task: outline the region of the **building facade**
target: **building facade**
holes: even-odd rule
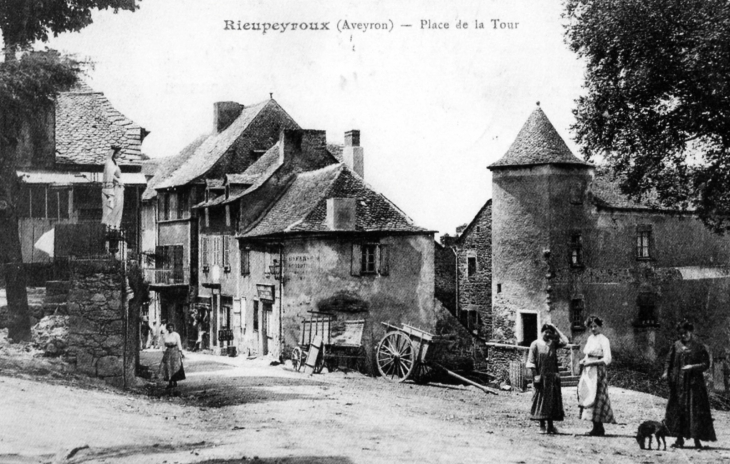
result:
[[[116,110],[105,96],[84,84],[80,84],[70,91],[59,94],[55,102],[26,125],[17,152],[18,176],[20,180],[18,215],[23,261],[38,270],[29,274],[44,277],[42,270],[54,258],[33,246],[42,235],[59,225],[83,223],[100,223],[102,215],[102,181],[103,167],[111,145],[121,146],[121,155],[118,160],[125,185],[125,198],[122,223],[130,253],[137,253],[140,248],[140,209],[141,195],[147,182],[141,171],[141,164],[147,157],[141,152],[141,144],[148,132]]]
[[[370,368],[374,346],[385,331],[380,322],[408,323],[430,330],[436,326],[436,310],[434,306],[434,251],[433,232],[418,227],[393,204],[370,188],[364,181],[363,150],[359,143],[359,131],[346,133],[344,147],[335,148],[327,144],[323,131],[282,131],[279,143],[265,156],[274,160],[254,185],[235,193],[232,184],[241,180],[231,177],[226,181],[228,194],[200,205],[208,219],[201,227],[201,278],[199,295],[209,301],[214,310],[213,324],[218,335],[217,350],[225,353],[229,346],[248,355],[287,358],[299,342],[302,319],[312,317],[312,313],[325,314],[338,322],[354,319],[365,321],[363,343]]]
[[[195,139],[176,156],[158,161],[158,167],[142,197],[145,229],[142,247],[145,254],[146,277],[151,284],[152,296],[150,307],[150,321],[157,330],[164,321],[174,323],[186,346],[193,347],[201,324],[208,328],[212,309],[205,298],[198,299],[199,267],[199,211],[192,206],[221,193],[222,179],[227,174],[238,174],[246,172],[277,141],[280,131],[286,128],[298,128],[297,124],[275,100],[270,99],[258,104],[247,106],[232,102],[219,102],[214,104],[213,130]],[[212,340],[207,329],[202,348],[210,348]]]
[[[492,230],[485,254],[491,256],[490,296],[487,292],[471,293],[479,304],[491,311],[489,330],[490,359],[495,370],[504,369],[507,361],[524,357],[524,348],[538,337],[541,325],[546,322],[555,323],[577,345],[583,344],[588,335],[582,323],[588,315],[595,314],[605,319],[604,332],[610,340],[617,357],[641,359],[649,363],[661,358],[675,339],[674,324],[686,317],[694,320],[698,334],[716,356],[724,355],[730,324],[730,239],[710,233],[691,212],[655,209],[629,200],[621,194],[611,173],[586,163],[573,155],[541,109],[537,107],[504,157],[489,167],[493,176],[491,210],[481,226]]]

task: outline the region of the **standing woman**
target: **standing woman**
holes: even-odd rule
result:
[[[534,340],[529,349],[526,367],[532,369],[534,390],[533,401],[531,411],[531,420],[539,420],[541,433],[555,434],[557,432],[552,421],[563,421],[565,416],[563,406],[560,375],[558,366],[557,349],[565,346],[569,343],[567,337],[559,331],[555,325],[547,323],[543,325],[541,332],[542,339]],[[544,426],[547,421],[547,428]]]
[[[670,393],[666,411],[665,422],[672,435],[677,437],[676,441],[672,446],[676,448],[684,447],[684,438],[692,438],[696,448],[702,448],[700,441],[716,441],[716,437],[710,410],[710,405],[703,374],[710,366],[710,359],[707,348],[693,336],[694,325],[687,321],[682,321],[676,327],[679,339],[671,348],[666,361],[663,378],[669,381]]]
[[[593,421],[593,429],[586,435],[595,436],[605,436],[604,423],[616,423],[612,410],[608,393],[608,386],[606,368],[612,360],[609,340],[602,333],[603,320],[596,316],[591,316],[586,321],[586,326],[591,332],[584,348],[585,357],[580,361],[582,372],[578,387],[578,397],[581,419]]]
[[[165,389],[177,388],[177,381],[186,379],[182,361],[184,357],[180,337],[172,323],[166,325],[168,331],[163,337],[165,348],[160,367],[161,375],[164,379],[168,381],[168,385]]]

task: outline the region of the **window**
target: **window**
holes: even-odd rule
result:
[[[477,260],[476,256],[468,256],[467,259],[467,269],[468,277],[473,277],[477,272]]]
[[[253,331],[258,333],[259,329],[259,301],[254,301],[253,312]]]
[[[388,244],[368,243],[361,244],[357,243],[352,245],[351,275],[355,276],[364,275],[380,275],[382,276],[389,275],[390,248]]]
[[[179,218],[178,213],[179,213],[178,206],[178,198],[177,193],[173,192],[167,194],[168,202],[168,219],[174,220]]]
[[[376,266],[376,257],[377,245],[369,244],[362,246],[362,258],[361,273],[365,274],[368,273],[375,273],[377,269]]]
[[[643,292],[638,295],[637,300],[638,313],[637,318],[634,324],[637,327],[659,327],[657,309],[657,301],[658,297],[655,293],[649,292]]]
[[[188,192],[177,192],[177,219],[190,218],[189,201],[189,196]]]
[[[18,196],[16,212],[18,217],[25,218],[30,217],[30,198],[31,194],[29,188],[25,185],[21,185],[18,191]]]
[[[478,225],[476,227],[476,232],[477,234],[481,233],[481,227],[482,226]]]
[[[222,246],[221,242],[222,236],[216,236],[212,237],[213,243],[213,265],[217,265],[220,266],[222,261]]]
[[[208,272],[210,264],[209,255],[209,243],[210,237],[201,237],[200,260],[203,267],[203,272]]]
[[[585,330],[584,317],[585,312],[585,308],[584,301],[582,298],[571,299],[570,308],[570,315],[571,327],[574,331],[578,331]]]
[[[570,265],[573,267],[582,267],[584,264],[583,259],[582,240],[582,236],[579,234],[574,234],[571,236],[570,247]]]
[[[58,190],[59,206],[59,219],[69,219],[69,211],[70,199],[69,190],[65,189],[61,189],[63,190]]]
[[[223,250],[222,253],[224,272],[230,272],[231,268],[230,261],[230,242],[231,236],[223,236],[222,239]]]
[[[639,226],[637,229],[637,234],[636,247],[637,259],[641,259],[646,260],[651,259],[651,245],[652,235],[651,226]]]
[[[240,251],[240,263],[241,275],[246,276],[250,274],[250,249],[247,247],[241,246]]]
[[[497,293],[501,293],[502,291],[502,285],[503,284],[499,283],[497,285]]]

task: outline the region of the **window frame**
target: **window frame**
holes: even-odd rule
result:
[[[576,232],[571,234],[569,245],[569,263],[572,268],[581,268],[585,267],[584,255],[583,250],[583,242],[582,233]]]
[[[470,278],[476,277],[479,271],[478,264],[478,260],[476,255],[467,255],[467,277]],[[472,265],[473,262],[473,267]]]
[[[361,260],[360,273],[362,274],[369,275],[378,274],[378,265],[377,261],[378,253],[378,244],[374,243],[366,243],[361,246]],[[370,256],[373,260],[367,260]]]
[[[571,326],[572,331],[585,331],[586,329],[584,321],[586,312],[585,307],[585,299],[581,296],[577,296],[570,300],[569,314]]]
[[[251,253],[250,247],[246,246],[240,246],[240,271],[242,276],[250,276],[250,251]]]
[[[231,248],[231,236],[222,236],[222,263],[223,269],[225,273],[231,273],[231,262],[230,258]]]

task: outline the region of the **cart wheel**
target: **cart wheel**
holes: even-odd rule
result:
[[[292,366],[294,370],[298,372],[301,368],[303,364],[303,358],[304,358],[302,350],[300,347],[296,347],[292,352],[291,356]]]
[[[316,374],[320,374],[322,371],[324,367],[325,361],[324,363],[325,355],[325,349],[324,345],[323,345],[320,350],[317,357],[313,371]]]
[[[414,382],[418,384],[423,385],[427,384],[432,379],[434,372],[433,368],[430,365],[419,362],[414,370],[413,374],[413,378]]]
[[[402,382],[407,379],[412,372],[416,364],[415,351],[410,339],[404,333],[396,331],[392,331],[387,333],[377,346],[376,355],[377,366],[381,375],[389,381]]]

